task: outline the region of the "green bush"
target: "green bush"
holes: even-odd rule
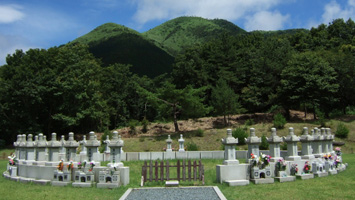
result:
[[[318,117],[318,122],[321,127],[326,127],[326,121],[325,114],[322,112],[318,110],[316,110],[316,113]]]
[[[285,118],[282,114],[278,113],[275,115],[274,116],[273,124],[275,128],[279,129],[283,129],[285,125],[287,122]]]
[[[281,143],[280,144],[280,149],[283,150],[287,150],[287,143],[283,142]]]
[[[261,139],[261,143],[259,148],[261,149],[259,150],[268,150],[269,146],[269,144],[265,135],[262,135]]]
[[[249,119],[245,121],[245,126],[250,126],[255,124],[254,120],[253,119]]]
[[[196,132],[196,136],[201,137],[205,136],[204,135],[204,130],[203,130],[199,128]]]
[[[198,151],[199,147],[198,149],[197,143],[196,145],[194,142],[191,142],[187,143],[186,147],[187,151]]]
[[[142,128],[142,132],[145,133],[149,130],[148,129],[149,122],[145,117],[141,122],[141,123],[143,127]]]
[[[232,132],[232,136],[236,138],[238,138],[238,145],[243,145],[247,144],[245,142],[245,138],[249,137],[248,136],[248,133],[242,128],[239,127],[235,129]]]
[[[335,133],[335,136],[339,138],[344,138],[344,139],[348,137],[349,131],[349,130],[345,125],[344,123],[339,123],[337,127],[337,129]]]
[[[135,120],[131,120],[128,122],[129,130],[130,128],[129,132],[131,135],[135,135],[137,133],[136,129],[136,125],[137,126],[139,125],[139,121]]]

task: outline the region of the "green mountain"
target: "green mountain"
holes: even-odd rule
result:
[[[108,23],[102,25],[85,35],[71,42],[72,43],[81,43],[89,45],[89,51],[94,54],[94,56],[102,60],[104,65],[108,65],[116,63],[128,64],[132,65],[131,70],[134,73],[141,75],[146,75],[150,77],[154,77],[161,74],[171,72],[174,58],[166,52],[157,46],[151,41],[147,39],[141,34],[134,30],[114,23]]]
[[[132,65],[131,71],[139,75],[146,75],[150,77],[154,77],[164,73],[168,73],[172,71],[172,65],[175,56],[186,48],[202,43],[215,38],[222,34],[234,35],[247,33],[245,31],[232,23],[225,20],[219,19],[210,20],[198,17],[180,17],[166,22],[144,33],[140,33],[132,29],[113,23],[106,23],[96,28],[87,34],[76,39],[70,43],[79,43],[88,44],[90,52],[96,57],[102,60],[104,65],[108,65],[116,63],[128,64]]]
[[[195,44],[202,43],[217,37],[222,34],[236,35],[246,33],[246,31],[242,29],[230,22],[225,20],[219,19],[210,20],[199,17],[180,17],[168,21],[142,34],[148,38],[154,41],[159,46],[174,56],[181,52],[182,50]]]

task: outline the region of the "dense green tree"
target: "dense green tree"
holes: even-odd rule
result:
[[[139,86],[140,93],[144,95],[149,101],[155,105],[161,118],[167,118],[173,119],[174,122],[175,132],[179,132],[179,127],[177,122],[178,118],[193,118],[202,117],[210,111],[210,108],[203,104],[204,98],[203,99],[205,88],[201,88],[195,89],[191,87],[193,86],[188,86],[183,89],[177,89],[175,85],[166,81],[160,89],[159,87],[155,93],[151,92]]]
[[[329,63],[313,52],[304,52],[306,53],[295,54],[290,60],[287,67],[282,72],[281,77],[282,77],[279,97],[283,99],[282,104],[286,109],[304,104],[309,104],[313,106],[314,109],[319,108],[324,111],[329,112],[326,108],[332,105],[336,99],[335,95],[338,90],[339,86],[336,82],[337,75],[334,69],[329,64]]]
[[[21,133],[34,133],[43,132],[47,134],[54,131],[58,132],[67,131],[79,131],[83,133],[90,130],[106,126],[108,123],[107,103],[102,97],[100,90],[100,82],[99,78],[100,66],[99,62],[87,51],[87,46],[77,45],[71,46],[55,47],[47,50],[41,49],[32,49],[26,52],[18,51],[14,54],[7,57],[7,65],[1,66],[1,79],[0,84],[2,94],[0,98],[1,111],[0,115],[2,132],[7,134],[14,135]]]
[[[211,97],[212,105],[214,109],[215,114],[224,116],[224,124],[227,125],[229,120],[229,115],[239,113],[244,111],[244,109],[242,109],[240,104],[238,100],[238,97],[234,92],[228,85],[226,81],[222,79],[219,79],[216,86],[212,89],[212,93]],[[227,121],[227,117],[228,115],[228,119]]]

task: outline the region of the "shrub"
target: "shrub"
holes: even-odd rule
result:
[[[275,128],[279,129],[283,129],[285,125],[287,122],[283,115],[279,113],[274,116],[273,124]]]
[[[318,122],[321,127],[326,127],[326,121],[325,114],[322,112],[318,110],[316,110],[316,113],[318,117]]]
[[[143,127],[142,128],[142,132],[145,133],[149,130],[148,129],[149,122],[145,117],[141,122],[141,123]]]
[[[262,135],[261,139],[261,143],[259,148],[261,149],[259,150],[268,150],[269,146],[269,144],[265,135]]]
[[[344,139],[348,137],[349,131],[349,130],[345,125],[344,123],[339,123],[337,127],[337,129],[335,133],[335,136],[339,138],[344,138]]]
[[[249,119],[245,121],[245,126],[250,126],[255,124],[254,120],[253,119]]]
[[[248,136],[248,133],[242,128],[239,127],[235,129],[232,132],[232,136],[236,138],[238,138],[238,143],[239,145],[243,145],[247,144],[245,142],[245,138],[249,137]]]
[[[201,137],[205,136],[204,135],[204,131],[203,130],[199,128],[196,132],[196,136]]]
[[[128,122],[129,130],[130,128],[129,132],[130,134],[135,135],[137,133],[136,128],[136,126],[140,123],[136,120],[131,120]]]
[[[283,142],[281,143],[280,144],[280,149],[283,150],[287,150],[287,143]]]
[[[186,147],[188,151],[198,151],[198,147],[194,142],[190,142],[188,143],[187,143]]]

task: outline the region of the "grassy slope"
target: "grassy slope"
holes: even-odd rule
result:
[[[159,136],[141,136],[141,138],[134,137],[132,138],[124,138],[125,144],[124,150],[127,152],[162,151],[166,146],[167,133]],[[199,148],[199,150],[221,150],[221,138],[226,137],[226,127],[225,129],[205,130],[204,133],[204,137],[198,137],[195,131],[183,133],[185,141],[185,145],[190,142],[194,142]],[[342,122],[348,127],[350,131],[348,139],[335,138],[335,141],[342,141],[346,143],[342,148],[343,152],[348,153],[354,153],[355,145],[355,132],[352,130],[355,130],[355,120],[346,120],[348,121],[332,119],[325,124],[330,127],[334,134],[336,130],[337,125]],[[277,134],[280,136],[284,136],[288,135],[288,128],[293,127],[296,135],[300,136],[302,133],[303,127],[308,127],[310,134],[310,129],[320,126],[315,122],[309,122],[297,123],[293,122],[286,124],[284,129],[277,130]],[[264,135],[268,138],[271,134],[272,123],[258,123],[251,126],[246,127],[247,131],[250,127],[254,127],[256,131],[256,135],[260,137]],[[176,150],[178,147],[178,140],[180,133],[176,133],[172,134],[170,133],[173,140],[173,146]],[[247,145],[241,145],[243,146],[238,146],[239,150],[247,150]],[[239,124],[228,128],[234,128],[238,126],[245,127],[244,125]],[[298,143],[299,147],[299,150],[301,150],[301,143]],[[137,127],[138,130],[142,127]]]
[[[175,55],[180,52],[185,48],[197,44],[202,43],[211,39],[215,38],[222,33],[226,33],[234,35],[246,32],[237,26],[225,20],[218,19],[210,20],[198,17],[178,17],[180,18],[173,19],[166,22],[142,34],[153,40],[164,49],[170,53],[170,54]]]

